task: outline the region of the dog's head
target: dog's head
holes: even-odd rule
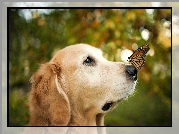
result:
[[[107,60],[102,56],[102,52],[98,49],[94,47],[88,45],[82,44],[78,44],[67,47],[57,52],[51,60],[51,61],[41,66],[38,72],[32,77],[31,81],[32,85],[32,89],[30,97],[31,108],[31,120],[29,124],[39,125],[39,123],[46,125],[82,125],[89,126],[103,125],[103,119],[104,115],[115,107],[117,103],[129,96],[134,90],[137,78],[137,70],[131,65],[127,65],[121,62],[112,62]]]
[[[77,44],[79,45],[74,45],[67,47],[64,49],[59,51],[54,57],[51,62],[59,64],[61,69],[61,76],[63,83],[64,90],[73,101],[74,105],[81,106],[81,109],[88,110],[86,109],[94,108],[96,112],[103,113],[113,108],[117,103],[130,95],[134,90],[137,77],[137,70],[131,65],[127,65],[121,62],[112,62],[105,59],[102,55],[101,50],[91,46],[83,44]]]

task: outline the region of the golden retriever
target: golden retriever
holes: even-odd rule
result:
[[[51,60],[47,63],[43,64],[37,72],[31,77],[32,88],[29,95],[30,119],[29,126],[104,126],[104,118],[105,114],[112,110],[116,105],[116,104],[130,95],[131,95],[134,90],[137,78],[137,70],[132,65],[128,65],[121,62],[112,62],[107,60],[102,56],[102,52],[98,49],[89,45],[85,44],[75,44],[67,47],[57,52]],[[89,130],[84,129],[78,132],[84,134],[91,133],[96,134],[101,133],[105,133],[104,130],[99,129],[88,128]],[[65,128],[53,128],[48,130],[53,132],[57,131],[63,133],[70,133],[71,129]]]

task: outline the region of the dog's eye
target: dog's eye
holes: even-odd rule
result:
[[[94,60],[90,57],[89,56],[84,60],[83,64],[89,66],[93,66],[95,64]]]

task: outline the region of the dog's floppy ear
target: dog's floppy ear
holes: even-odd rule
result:
[[[55,99],[53,98],[52,102],[54,107],[52,107],[50,108],[50,112],[53,122],[54,125],[58,125],[67,126],[70,120],[71,113],[70,112],[70,107],[69,100],[66,94],[62,88],[61,84],[60,84],[62,80],[61,75],[62,77],[61,72],[61,70],[59,65],[54,63],[50,63],[54,74],[55,74],[55,76],[54,83],[55,81],[54,89],[57,95],[57,98]],[[53,94],[54,96],[56,95],[54,94]]]
[[[30,81],[32,84],[32,89],[29,96],[30,116],[30,120],[29,125],[32,126],[47,126],[45,125],[52,126],[67,126],[69,122],[70,118],[70,106],[68,98],[66,94],[62,88],[59,81],[60,79],[60,72],[61,74],[60,66],[50,62],[45,64],[41,65],[40,69],[33,75]]]

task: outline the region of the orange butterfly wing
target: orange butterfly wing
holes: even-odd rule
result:
[[[130,57],[128,57],[129,60],[128,61],[138,70],[139,70],[143,67],[145,63],[145,59],[144,59],[146,55],[146,54],[149,50],[150,49],[147,43],[146,45],[144,45],[136,50],[134,52]]]
[[[143,45],[143,46],[139,48],[139,50],[142,49],[145,53],[146,54],[149,50],[150,48],[148,44],[147,44]]]

